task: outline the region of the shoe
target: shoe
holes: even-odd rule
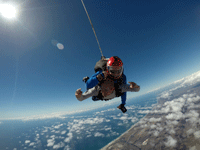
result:
[[[83,78],[83,82],[85,82],[86,83],[89,78],[88,76],[87,76]]]

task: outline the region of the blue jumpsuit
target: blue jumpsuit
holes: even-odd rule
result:
[[[104,73],[103,75],[102,71],[100,71],[96,72],[92,77],[90,77],[86,83],[86,88],[87,90],[94,87],[95,86],[99,83],[98,78],[97,80],[97,75],[100,74],[104,77]],[[126,92],[125,92],[121,95],[121,100],[123,105],[124,104],[125,106],[126,102]],[[123,83],[121,84],[127,84],[126,77],[123,73]],[[117,83],[117,79],[113,81],[115,82],[113,83]],[[94,101],[98,100],[96,96],[94,100]]]

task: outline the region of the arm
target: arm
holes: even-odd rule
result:
[[[77,90],[75,94],[77,99],[80,101],[82,101],[88,98],[93,96],[97,96],[99,92],[100,88],[99,86],[96,86],[88,90],[82,94],[82,90],[81,92],[80,89]]]
[[[124,84],[119,87],[122,89],[122,92],[136,92],[140,91],[140,85],[139,87],[136,83],[132,82],[128,82],[131,84]]]

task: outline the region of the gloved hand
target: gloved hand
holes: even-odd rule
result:
[[[124,104],[122,104],[117,107],[118,108],[124,113],[128,110],[124,107]]]

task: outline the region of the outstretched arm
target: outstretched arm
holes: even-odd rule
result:
[[[122,92],[129,92],[127,91],[132,92],[138,92],[140,89],[140,85],[139,87],[136,83],[132,82],[127,82],[131,84],[129,85],[130,84],[125,84],[121,85]]]
[[[80,101],[82,101],[88,98],[93,96],[97,96],[99,92],[100,88],[99,86],[96,86],[88,90],[82,94],[82,93],[81,89],[78,89],[75,93],[76,98]]]

